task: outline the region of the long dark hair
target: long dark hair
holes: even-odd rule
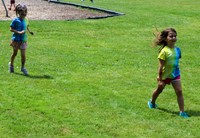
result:
[[[154,46],[160,46],[159,52],[160,51],[167,45],[167,43],[165,39],[167,38],[167,37],[169,33],[170,32],[174,32],[177,36],[177,33],[175,29],[173,28],[168,28],[164,30],[159,33],[158,32],[154,41]]]

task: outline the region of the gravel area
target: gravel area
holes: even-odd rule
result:
[[[99,12],[86,9],[82,9],[74,6],[65,5],[61,4],[50,3],[46,1],[48,0],[16,0],[16,5],[19,3],[27,5],[28,10],[28,14],[27,16],[29,20],[72,20],[83,19],[92,18],[109,16],[109,14],[103,12]],[[6,15],[5,9],[4,8],[2,2],[0,2],[0,20],[12,20],[16,15],[14,10],[12,6],[12,10],[8,10],[9,19],[8,17],[5,17]],[[7,7],[8,8],[10,4],[10,0],[4,0]]]

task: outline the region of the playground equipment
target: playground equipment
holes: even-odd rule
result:
[[[2,0],[2,2],[6,12],[6,17],[10,17],[8,15],[8,11],[5,4],[4,0]]]
[[[79,4],[68,2],[62,2],[59,0],[48,0],[48,2],[54,3],[58,4],[69,5],[77,7],[79,7],[87,9],[94,10],[107,13],[111,15],[109,15],[101,17],[94,17],[88,19],[97,19],[111,17],[125,15],[124,13],[117,12],[109,10],[104,9],[91,6],[86,6]]]

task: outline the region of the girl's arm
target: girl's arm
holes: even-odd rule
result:
[[[10,26],[10,31],[18,34],[24,34],[26,32],[24,30],[20,31],[18,31],[16,30],[11,27]]]
[[[30,31],[29,26],[29,24],[27,27],[27,31],[32,35],[34,35],[34,33]]]
[[[162,73],[165,62],[164,60],[159,59],[159,63],[158,74],[158,81],[161,82],[162,80]]]

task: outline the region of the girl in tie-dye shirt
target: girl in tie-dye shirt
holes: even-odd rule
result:
[[[158,76],[157,78],[158,84],[157,88],[154,91],[152,97],[153,98],[149,100],[148,103],[149,108],[156,108],[157,106],[155,103],[160,93],[162,93],[163,89],[165,88],[166,84],[172,84],[173,87],[177,96],[177,99],[179,107],[180,112],[179,115],[185,118],[189,118],[188,117],[187,113],[185,113],[184,108],[184,98],[182,93],[182,89],[180,77],[179,62],[180,57],[181,59],[181,51],[175,44],[177,40],[177,34],[176,30],[172,28],[168,28],[160,33],[158,35],[155,42],[155,45],[157,45],[161,46],[161,49],[158,56],[159,61]]]

